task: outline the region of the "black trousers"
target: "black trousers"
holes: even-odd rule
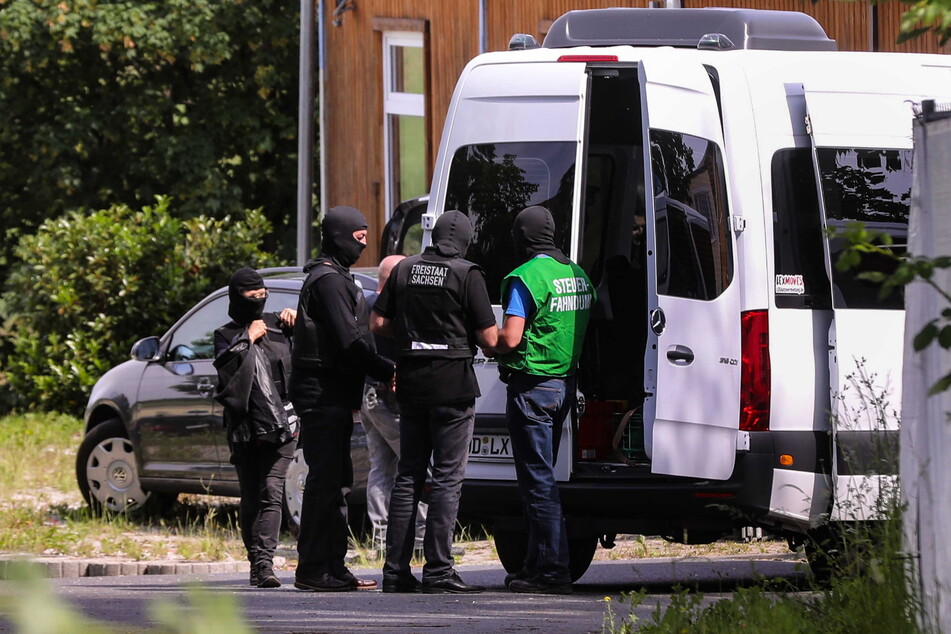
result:
[[[296,442],[292,441],[281,445],[266,443],[233,443],[231,461],[235,467],[238,478],[241,495],[239,507],[239,521],[242,538],[248,554],[248,559],[252,566],[262,563],[272,564],[281,526],[284,482],[287,471],[296,449]]]
[[[300,412],[301,430],[299,442],[308,466],[308,472],[303,496],[298,550],[299,560],[296,575],[298,579],[313,578],[326,573],[339,577],[348,572],[344,562],[348,546],[349,532],[347,499],[353,484],[353,469],[350,449],[353,421],[351,410],[343,407],[323,406]]]
[[[383,570],[385,578],[411,575],[410,563],[414,548],[417,507],[431,467],[431,487],[424,540],[424,553],[426,560],[423,570],[423,580],[436,581],[450,577],[454,572],[451,550],[462,487],[474,425],[474,400],[466,402],[449,404],[414,404],[401,401],[400,440],[401,451],[397,477],[391,494],[387,534],[386,559]]]

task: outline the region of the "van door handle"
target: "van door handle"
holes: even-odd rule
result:
[[[694,352],[688,347],[680,345],[674,345],[667,348],[667,359],[675,365],[682,366],[690,365],[694,359]]]

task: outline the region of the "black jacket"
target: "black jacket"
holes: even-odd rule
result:
[[[393,374],[393,362],[377,354],[373,336],[369,330],[369,318],[363,292],[355,283],[348,269],[338,265],[328,258],[318,258],[307,263],[304,268],[308,275],[301,292],[295,326],[294,370],[290,393],[298,412],[324,405],[359,409],[366,375],[381,381],[389,381]]]
[[[272,312],[262,316],[268,328],[267,333],[252,345],[247,334],[247,327],[232,321],[215,331],[216,367],[219,379],[215,397],[224,407],[224,421],[230,442],[264,441],[282,444],[292,439],[297,433],[296,419],[288,397],[291,366],[291,340],[288,333],[281,327],[278,316]]]

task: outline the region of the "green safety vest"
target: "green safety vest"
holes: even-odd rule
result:
[[[499,364],[512,370],[534,375],[562,377],[574,374],[580,356],[591,307],[596,295],[595,290],[582,268],[573,262],[562,264],[550,257],[536,257],[515,269],[502,281],[502,297],[507,299],[512,280],[517,278],[523,282],[529,291],[535,304],[535,313],[527,320],[522,340],[516,349],[498,357]]]

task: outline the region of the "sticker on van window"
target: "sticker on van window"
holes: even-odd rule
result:
[[[789,295],[803,295],[805,291],[804,281],[802,275],[794,275],[776,274],[776,294]]]

